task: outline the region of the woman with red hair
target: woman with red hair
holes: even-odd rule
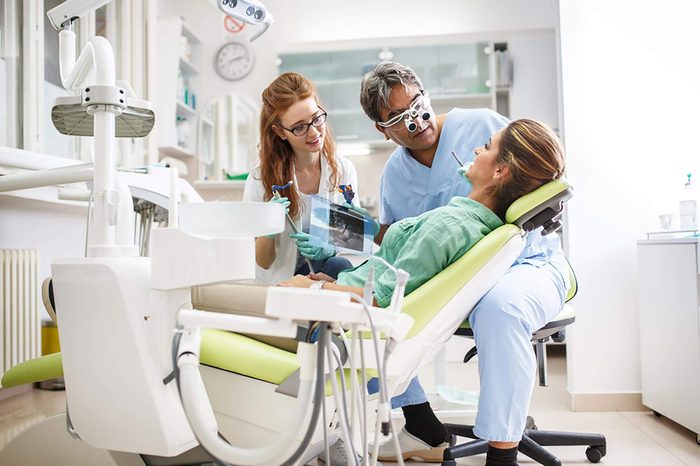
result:
[[[342,270],[350,268],[351,264],[347,259],[336,256],[334,246],[311,240],[309,233],[311,195],[318,195],[338,204],[344,204],[344,198],[338,190],[339,185],[352,185],[354,192],[358,191],[356,170],[350,161],[335,153],[335,146],[330,128],[326,122],[327,114],[320,104],[316,88],[310,80],[296,73],[284,73],[277,78],[263,91],[260,124],[259,166],[252,171],[246,182],[243,200],[248,201],[261,201],[278,202],[285,206],[299,233],[295,233],[287,223],[282,234],[256,239],[256,281],[270,285],[289,279],[296,274],[309,274],[308,260],[316,271],[335,277]],[[275,200],[272,189],[273,185],[282,186],[293,180],[292,185],[280,193],[281,198]]]

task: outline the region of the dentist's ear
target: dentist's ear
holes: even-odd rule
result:
[[[389,140],[390,139],[386,132],[386,129],[381,126],[377,123],[375,121],[375,127],[385,138],[385,140]]]

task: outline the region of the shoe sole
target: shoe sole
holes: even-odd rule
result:
[[[441,463],[443,460],[443,455],[444,449],[419,449],[421,450],[405,451],[402,452],[402,456],[403,460],[414,459],[420,459],[425,462],[432,463]],[[390,455],[388,456],[378,456],[378,460],[387,462],[396,460],[396,455]]]

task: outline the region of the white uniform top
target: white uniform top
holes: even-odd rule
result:
[[[297,250],[295,241],[288,236],[294,232],[285,220],[285,231],[275,236],[276,257],[269,269],[264,269],[256,265],[256,282],[268,285],[274,285],[293,276],[297,261]],[[246,181],[243,196],[243,201],[254,202],[265,202],[264,189],[261,179],[260,167],[256,166],[251,172]],[[339,173],[339,184],[351,184],[356,195],[353,200],[353,204],[359,205],[359,193],[356,170],[353,164],[344,157],[336,155]],[[345,203],[343,195],[336,189],[332,191],[329,185],[329,169],[326,157],[324,155],[321,159],[321,176],[317,195],[341,205]],[[295,218],[295,224],[298,230],[308,232],[308,224],[303,230],[301,218]],[[294,175],[294,188],[298,186],[296,175]],[[280,185],[286,184],[287,180],[278,180]],[[284,198],[284,192],[279,193]]]

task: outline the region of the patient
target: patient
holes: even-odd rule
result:
[[[565,167],[563,151],[557,136],[542,123],[522,118],[512,122],[505,128],[495,133],[485,145],[476,149],[474,163],[467,170],[461,169],[466,181],[473,186],[468,197],[454,197],[447,205],[414,217],[401,220],[388,229],[380,249],[375,255],[411,274],[404,294],[409,294],[457,260],[481,239],[504,223],[505,212],[515,200],[545,184],[562,176]],[[394,273],[378,260],[371,258],[360,266],[340,273],[336,282],[323,274],[297,275],[279,285],[295,287],[320,287],[333,290],[350,291],[361,295],[370,266],[375,268],[374,300],[378,307],[387,307],[395,286]]]

